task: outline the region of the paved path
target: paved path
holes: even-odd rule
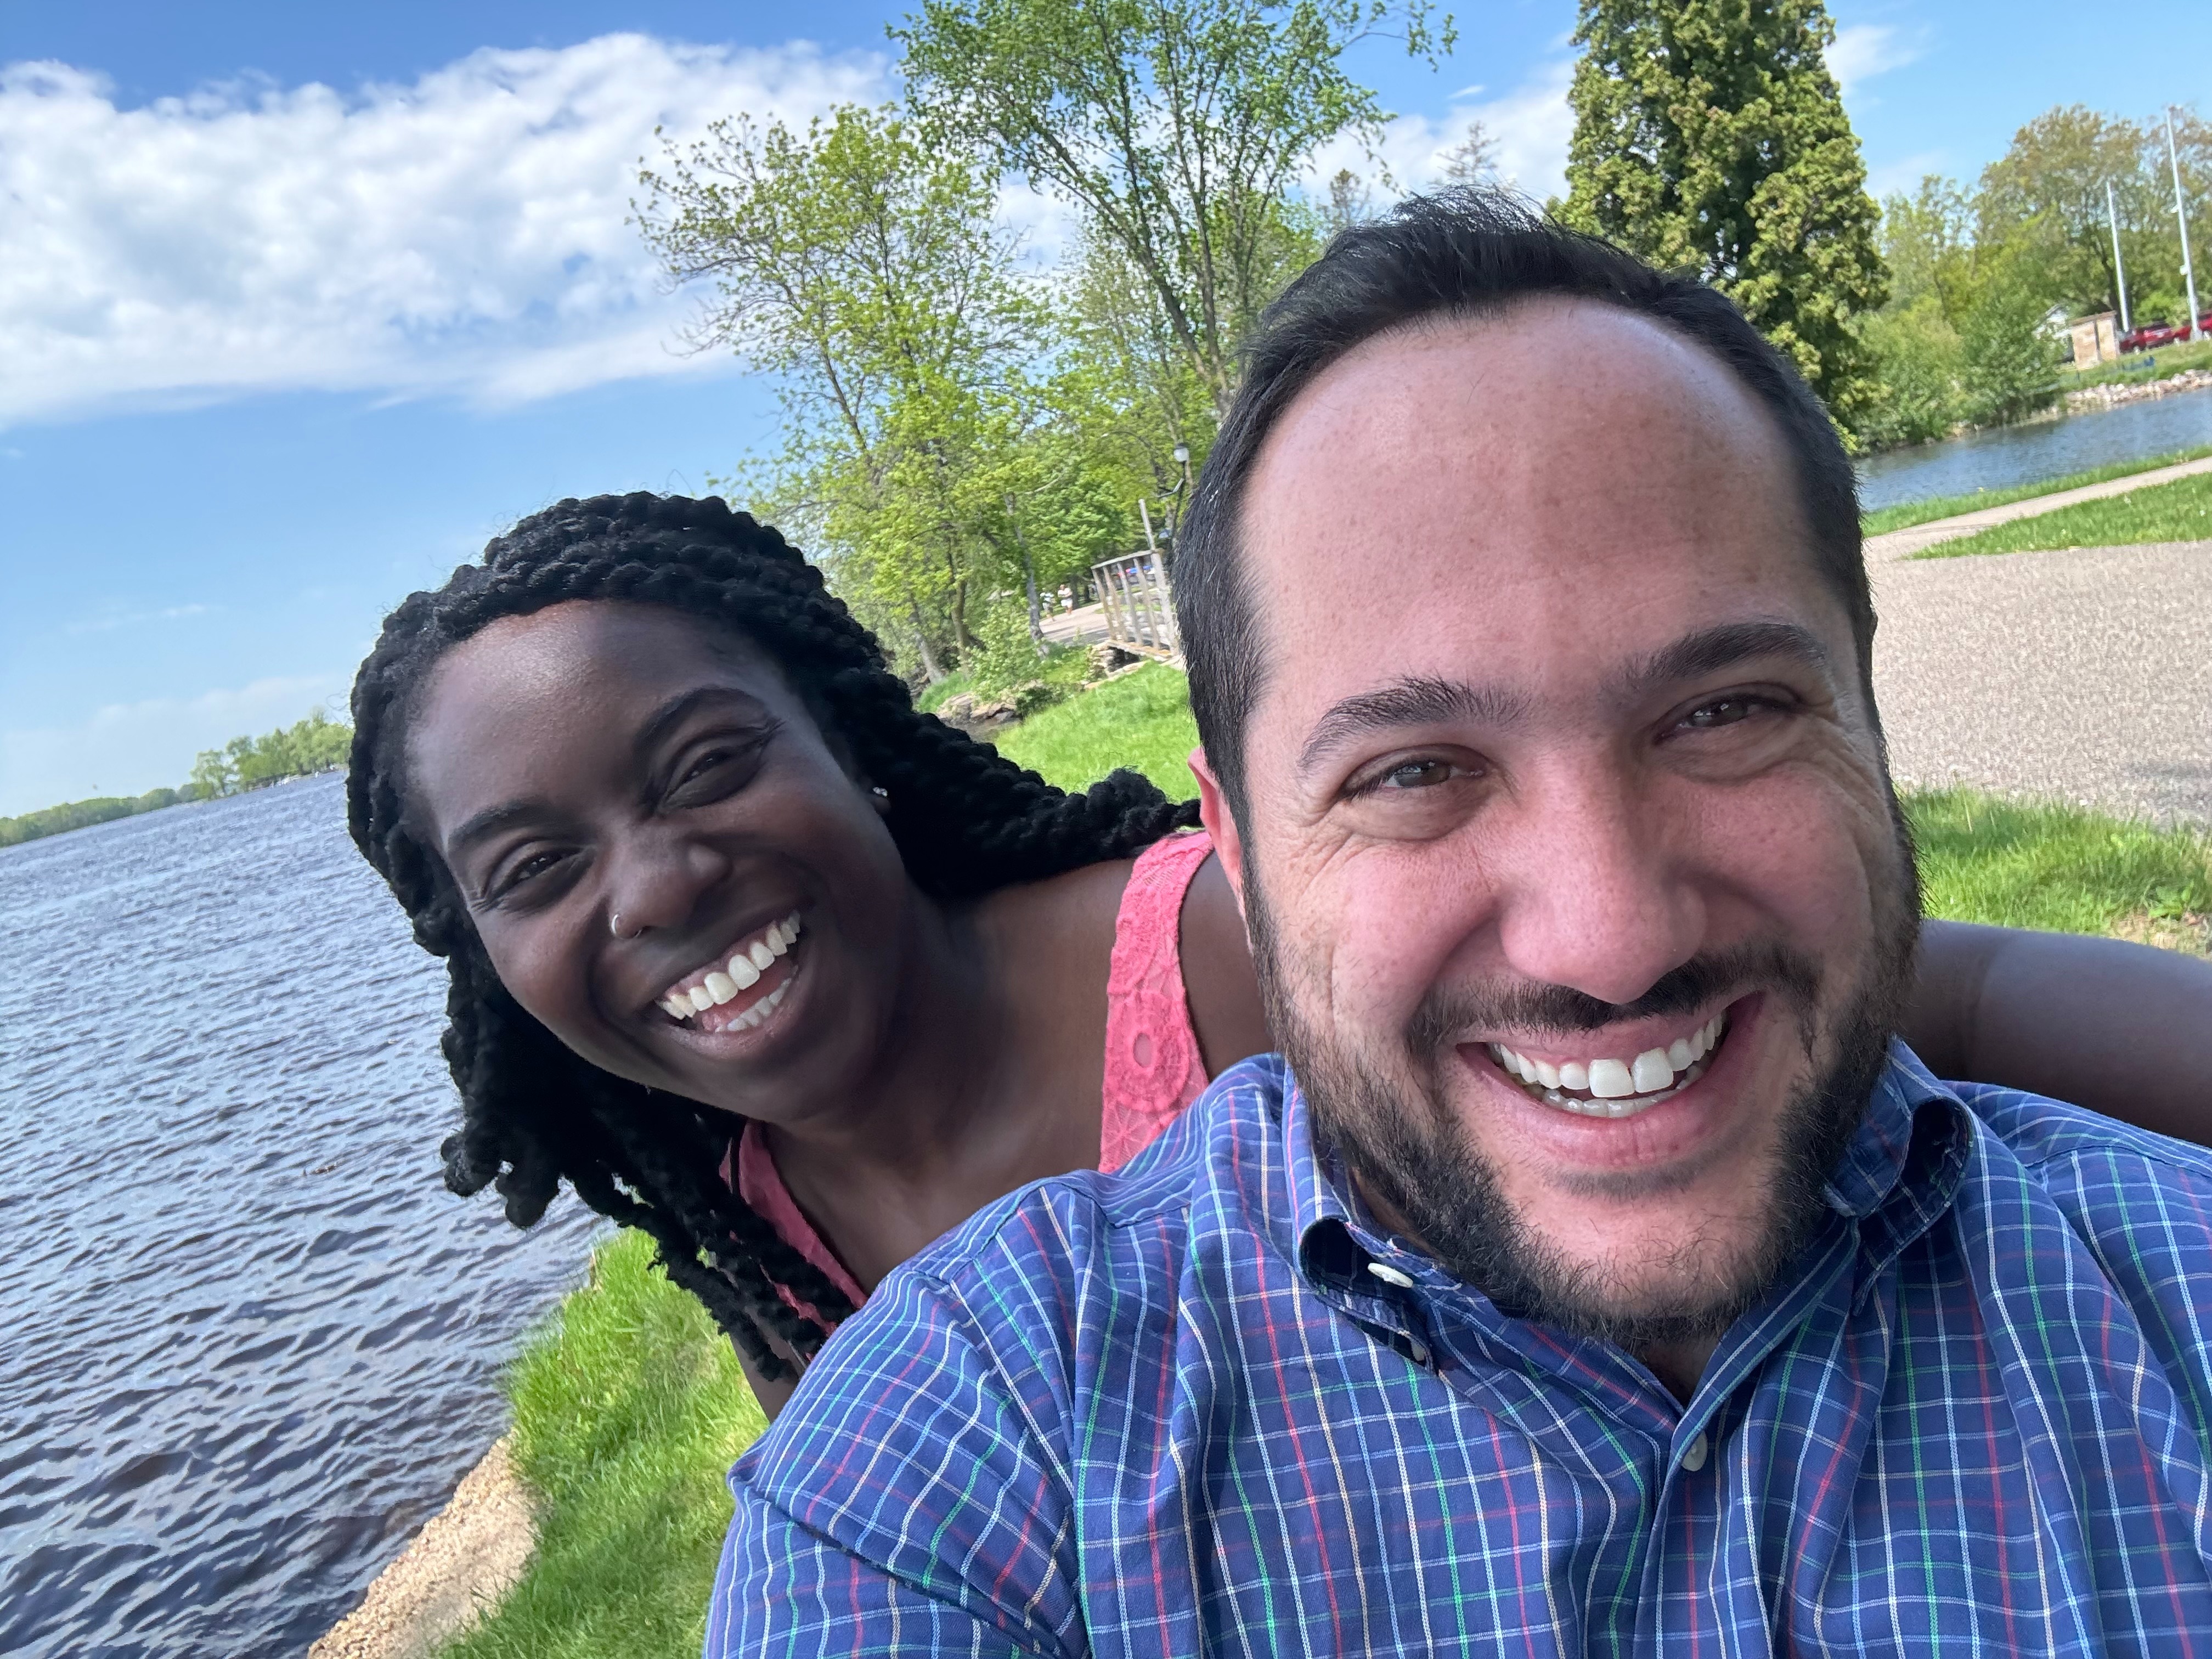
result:
[[[2212,541],[1914,561],[1875,554],[1881,538],[1869,544],[1876,611],[1875,684],[1899,783],[1960,783],[2093,803],[2127,814],[2212,825]]]
[[[1968,535],[1999,524],[2035,516],[2079,502],[2119,495],[2135,489],[2212,471],[2212,456],[2114,479],[1929,522],[1869,538],[1865,545],[1870,562],[1909,556],[1941,542]]]

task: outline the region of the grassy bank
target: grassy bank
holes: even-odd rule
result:
[[[468,1659],[689,1659],[698,1652],[714,1565],[731,1508],[722,1476],[762,1423],[726,1344],[693,1300],[647,1271],[644,1240],[629,1233],[599,1250],[592,1285],[567,1299],[557,1322],[532,1341],[511,1373],[519,1468],[541,1501],[541,1543],[524,1582],[501,1609],[449,1653]],[[2202,837],[2125,823],[2078,808],[2005,802],[1972,790],[1943,790],[1911,797],[1930,914],[2018,926],[2159,938],[2156,923],[2212,912],[2212,851]],[[1178,798],[1194,787],[1182,758],[1196,739],[1178,672],[1151,665],[1051,708],[1005,733],[1000,748],[1058,782],[1076,787],[1133,763]]]
[[[1915,556],[1937,558],[2081,547],[2096,547],[2212,539],[2212,474],[2200,474],[1994,526],[1972,536],[1937,544]]]
[[[2212,454],[2212,444],[2118,463],[2006,489],[1929,499],[1879,509],[1863,515],[1863,532],[1869,537],[1972,512],[2124,477]]]
[[[642,1235],[626,1231],[597,1250],[590,1284],[567,1297],[555,1322],[529,1344],[509,1373],[518,1471],[538,1501],[539,1543],[524,1579],[495,1614],[445,1651],[457,1659],[693,1659],[703,1642],[706,1602],[732,1508],[724,1480],[728,1467],[765,1424],[727,1344],[696,1300],[647,1268],[652,1250]]]

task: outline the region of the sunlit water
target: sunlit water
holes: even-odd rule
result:
[[[1967,495],[1979,489],[2002,489],[2124,461],[2212,443],[2212,391],[2205,389],[2018,427],[1997,428],[1867,458],[1859,465],[1861,506],[1869,510],[1936,497]]]
[[[441,1187],[435,1147],[459,1115],[438,1052],[442,969],[411,944],[403,916],[345,838],[340,781],[324,778],[0,850],[0,1652],[14,1656],[295,1655],[337,1620],[502,1429],[498,1370],[525,1331],[581,1273],[593,1219],[568,1197],[528,1235],[507,1226],[492,1199],[456,1200]]]

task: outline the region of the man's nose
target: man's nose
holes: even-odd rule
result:
[[[1536,981],[1570,986],[1604,1002],[1626,1005],[1641,996],[1662,975],[1696,955],[1708,920],[1704,896],[1688,873],[1658,812],[1621,780],[1582,770],[1523,795],[1515,826],[1499,930],[1502,948],[1512,969]]]
[[[732,870],[728,858],[709,844],[693,838],[669,834],[646,833],[629,837],[609,852],[609,873],[604,890],[609,924],[619,936],[630,937],[645,929],[680,927],[691,920],[703,897],[726,880]]]

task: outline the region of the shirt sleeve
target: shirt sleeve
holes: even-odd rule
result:
[[[1040,1646],[932,1595],[816,1534],[756,1495],[741,1491],[719,1568],[703,1650],[704,1659],[738,1659],[769,1655],[972,1656],[974,1659],[1011,1659],[1012,1656],[1060,1655],[1059,1645]]]
[[[925,1653],[1063,1656],[1085,1651],[1071,1494],[1057,1431],[1066,1388],[1059,1364],[1042,1367],[994,1308],[986,1333],[957,1291],[927,1273],[896,1270],[823,1349],[775,1425],[740,1458],[730,1478],[736,1505],[710,1607],[707,1656]],[[1006,1293],[1024,1304],[1017,1323],[1032,1333],[1056,1328],[1028,1294],[1052,1297],[1050,1274],[1032,1287],[1016,1283]]]

